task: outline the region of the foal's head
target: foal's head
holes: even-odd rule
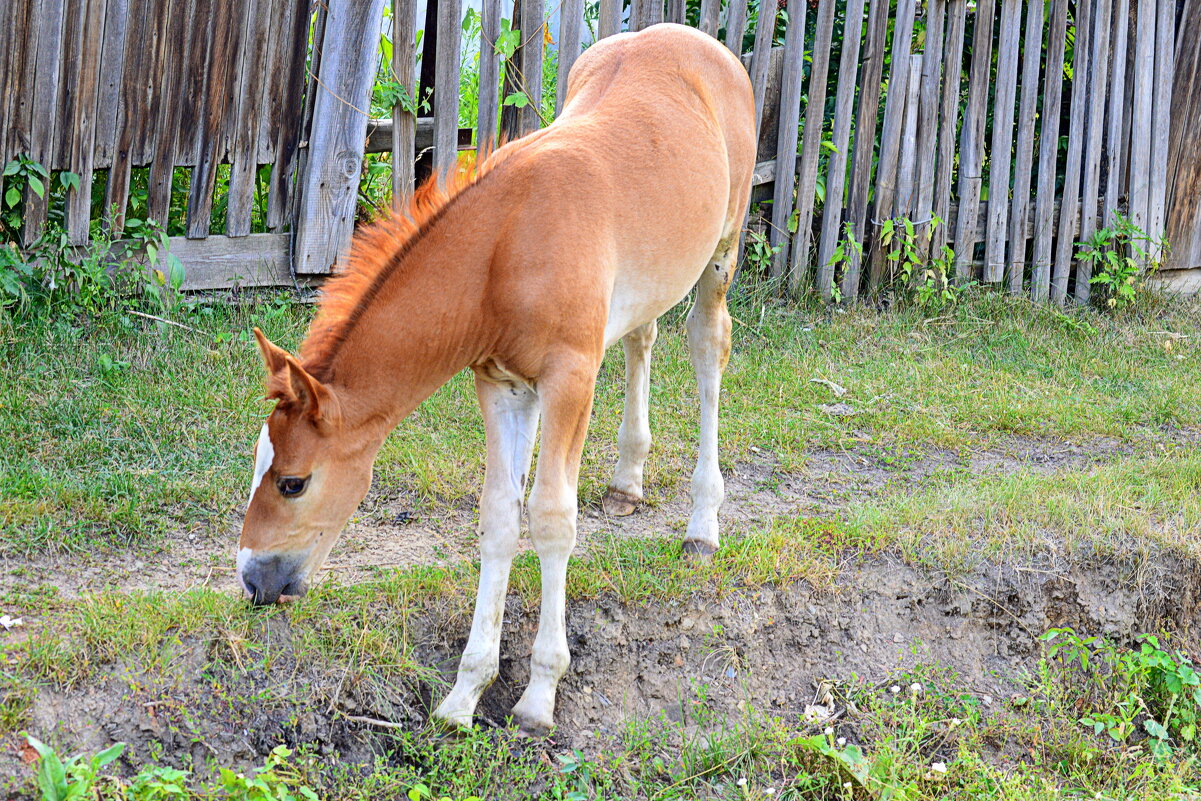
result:
[[[364,438],[344,429],[341,404],[333,390],[310,375],[293,356],[270,342],[256,328],[255,333],[268,370],[268,397],[278,402],[265,423],[255,447],[255,468],[237,561],[238,580],[256,604],[274,604],[282,595],[299,595],[305,590],[306,580],[320,567],[348,519],[370,487],[374,449]]]

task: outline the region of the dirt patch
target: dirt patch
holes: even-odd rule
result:
[[[800,716],[823,679],[885,681],[919,664],[953,668],[963,679],[961,690],[1000,706],[1024,691],[1022,680],[1037,664],[1040,635],[1050,627],[1067,625],[1122,642],[1141,632],[1170,630],[1184,646],[1196,645],[1201,584],[1199,565],[1164,556],[1131,555],[1120,560],[1082,562],[1057,570],[988,565],[958,578],[916,569],[884,557],[844,564],[832,590],[816,590],[806,583],[737,592],[719,598],[704,590],[680,602],[630,606],[612,598],[570,604],[567,623],[574,662],[560,688],[554,748],[575,747],[592,754],[611,745],[631,719],[684,719],[699,687],[715,712],[734,715],[747,702],[776,716]],[[36,698],[29,731],[70,748],[97,749],[117,740],[130,743],[125,767],[154,757],[178,764],[186,753],[195,764],[247,765],[260,761],[277,743],[310,744],[332,760],[365,766],[388,746],[381,728],[347,717],[372,718],[415,728],[425,724],[430,706],[452,675],[470,623],[460,604],[446,604],[414,617],[408,634],[428,677],[399,680],[355,674],[344,666],[320,664],[293,645],[304,632],[286,613],[259,620],[256,639],[273,643],[270,659],[236,665],[219,633],[180,642],[166,674],[146,674],[137,663],[102,665],[98,679],[75,689],[43,689]],[[500,678],[485,695],[478,714],[484,725],[500,725],[525,684],[537,615],[512,596],[506,619]],[[0,749],[0,783],[15,787],[28,776],[14,735]]]
[[[853,504],[894,492],[914,493],[941,472],[962,471],[975,475],[1000,474],[1016,470],[1044,472],[1084,469],[1134,452],[1133,446],[1120,440],[1101,438],[1079,443],[1015,436],[988,449],[961,453],[943,449],[891,448],[863,445],[845,449],[809,452],[801,472],[782,472],[774,455],[762,451],[726,470],[726,499],[721,511],[723,532],[737,532],[779,516],[829,516]],[[233,570],[241,515],[232,515],[214,530],[181,532],[170,537],[160,552],[129,552],[36,557],[0,556],[0,592],[51,585],[67,598],[103,589],[131,590],[148,589],[179,591],[201,586],[237,591]],[[346,582],[363,580],[380,570],[418,565],[450,564],[477,557],[476,498],[464,498],[452,503],[429,504],[412,494],[375,487],[330,557],[324,572]],[[612,518],[601,512],[597,498],[581,508],[578,545],[583,552],[599,533],[627,536],[683,536],[690,510],[686,480],[669,487],[649,486],[645,503],[632,517]],[[1195,434],[1185,431],[1179,434],[1190,442]]]

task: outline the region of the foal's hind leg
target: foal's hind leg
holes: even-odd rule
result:
[[[650,355],[657,336],[657,322],[652,321],[629,332],[622,340],[626,359],[626,394],[624,411],[618,435],[619,457],[612,480],[602,502],[605,512],[616,517],[632,514],[643,497],[643,470],[651,445],[651,435],[649,425],[649,387]]]
[[[730,349],[731,322],[726,303],[726,292],[733,275],[737,241],[736,235],[728,242],[724,242],[698,282],[696,300],[687,320],[687,331],[691,360],[697,375],[700,404],[700,428],[698,461],[692,477],[692,511],[684,543],[685,554],[706,557],[712,555],[719,546],[717,513],[724,498],[724,483],[718,461],[718,411],[722,373],[728,361]]]

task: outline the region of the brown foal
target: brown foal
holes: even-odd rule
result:
[[[565,576],[576,533],[578,471],[598,372],[606,348],[621,339],[626,354],[626,404],[619,435],[619,460],[603,507],[612,514],[629,514],[642,497],[643,468],[651,443],[648,423],[649,361],[658,316],[697,289],[686,330],[700,394],[700,443],[684,550],[703,557],[718,548],[718,511],[724,492],[718,461],[718,399],[731,341],[725,294],[734,271],[741,225],[748,201],[756,150],[753,97],[746,71],[723,45],[694,29],[667,23],[601,40],[581,55],[571,72],[564,111],[552,125],[497,149],[473,175],[453,175],[420,191],[405,215],[393,215],[357,235],[342,275],[330,282],[298,359],[257,335],[268,371],[268,397],[279,400],[257,439],[255,471],[237,560],[240,582],[255,603],[268,603],[303,592],[369,487],[373,460],[386,435],[421,402],[466,366],[472,368],[487,435],[486,473],[480,500],[481,571],[474,618],[454,687],[433,714],[442,723],[469,726],[482,691],[497,677],[502,616],[535,438],[541,418],[541,450],[528,502],[529,533],[541,563],[541,621],[532,653],[529,685],[512,712],[524,731],[541,732],[552,726],[556,686],[570,663],[565,628]]]

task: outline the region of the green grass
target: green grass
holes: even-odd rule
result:
[[[747,457],[751,446],[774,453],[784,471],[800,469],[809,450],[858,445],[972,448],[1016,434],[1082,440],[1104,435],[1150,446],[1170,440],[1170,429],[1201,421],[1201,309],[1183,303],[1139,316],[1101,317],[1088,312],[1066,314],[987,294],[936,320],[859,310],[835,314],[744,302],[735,305],[735,343],[722,402],[722,459],[727,465]],[[62,320],[0,327],[0,352],[9,376],[0,386],[0,492],[0,546],[11,552],[159,545],[172,532],[221,530],[243,501],[253,434],[270,407],[261,397],[261,364],[248,332],[256,324],[288,348],[298,345],[311,310],[280,301],[242,306],[211,305],[183,317],[197,332],[161,327],[130,317],[76,325]],[[469,377],[461,374],[415,412],[388,440],[378,458],[376,487],[412,490],[433,505],[476,495],[482,477],[483,437]],[[666,316],[653,365],[651,416],[656,445],[648,470],[648,484],[666,491],[685,488],[697,437],[695,392],[680,310]],[[581,482],[581,496],[592,500],[602,491],[615,457],[623,387],[620,349],[613,349],[602,372]],[[822,407],[837,400],[815,377],[844,385],[853,416],[837,416]],[[1164,332],[1184,333],[1188,338],[1170,340]]]
[[[1042,308],[998,295],[979,295],[941,318],[855,309],[844,313],[763,303],[746,293],[734,303],[735,343],[722,401],[723,466],[771,455],[781,477],[803,483],[815,454],[847,454],[873,462],[891,480],[870,494],[826,478],[835,508],[810,518],[776,512],[731,522],[716,559],[703,566],[681,559],[677,537],[594,536],[572,561],[568,589],[572,600],[616,598],[629,605],[685,603],[805,580],[820,591],[836,591],[840,567],[882,554],[952,574],[992,561],[1024,562],[1045,553],[1107,557],[1162,548],[1196,561],[1201,499],[1201,305],[1157,300],[1117,317]],[[189,331],[116,315],[97,320],[0,321],[0,442],[0,547],[14,564],[2,610],[31,620],[25,631],[0,638],[0,734],[21,731],[40,692],[105,684],[134,698],[169,696],[175,713],[238,720],[259,705],[291,714],[324,709],[345,683],[383,699],[396,686],[440,688],[441,676],[418,656],[417,633],[434,620],[463,621],[470,613],[479,566],[469,561],[388,571],[354,585],[328,579],[287,609],[259,610],[214,591],[97,593],[71,600],[46,587],[21,586],[22,562],[62,551],[100,558],[114,549],[170,550],[181,533],[229,537],[244,498],[254,434],[271,405],[261,400],[261,365],[249,331],[256,324],[289,349],[297,347],[312,309],[269,294],[244,304],[216,304],[175,313]],[[396,797],[420,785],[453,798],[906,798],[1034,799],[1054,796],[1147,799],[1201,795],[1201,779],[1191,746],[1161,761],[1098,739],[1078,725],[1075,703],[1095,680],[1043,662],[1024,691],[1038,703],[985,709],[957,690],[964,682],[934,663],[888,680],[924,684],[921,697],[896,697],[851,675],[838,678],[837,693],[857,706],[829,735],[800,714],[759,711],[748,697],[736,715],[712,713],[703,684],[691,687],[684,721],[630,719],[621,732],[581,755],[485,729],[450,741],[418,729],[386,735],[386,753],[373,765],[351,766],[301,747],[287,774],[337,799]],[[469,376],[459,375],[389,437],[377,463],[376,486],[381,493],[410,492],[433,514],[473,501],[483,474],[483,436]],[[664,317],[653,363],[651,412],[655,446],[647,473],[652,503],[686,495],[696,439],[695,391],[679,309]],[[614,463],[623,389],[620,348],[603,367],[581,483],[582,500],[596,501]],[[986,474],[967,467],[973,454],[1069,442],[1097,455],[1048,469],[1014,464]],[[515,562],[511,590],[528,609],[540,596],[536,558],[525,552]],[[942,454],[943,469],[917,479],[909,470],[930,451]],[[133,767],[173,755],[137,754]],[[839,399],[817,377],[847,388]],[[838,740],[862,747],[862,762]]]

